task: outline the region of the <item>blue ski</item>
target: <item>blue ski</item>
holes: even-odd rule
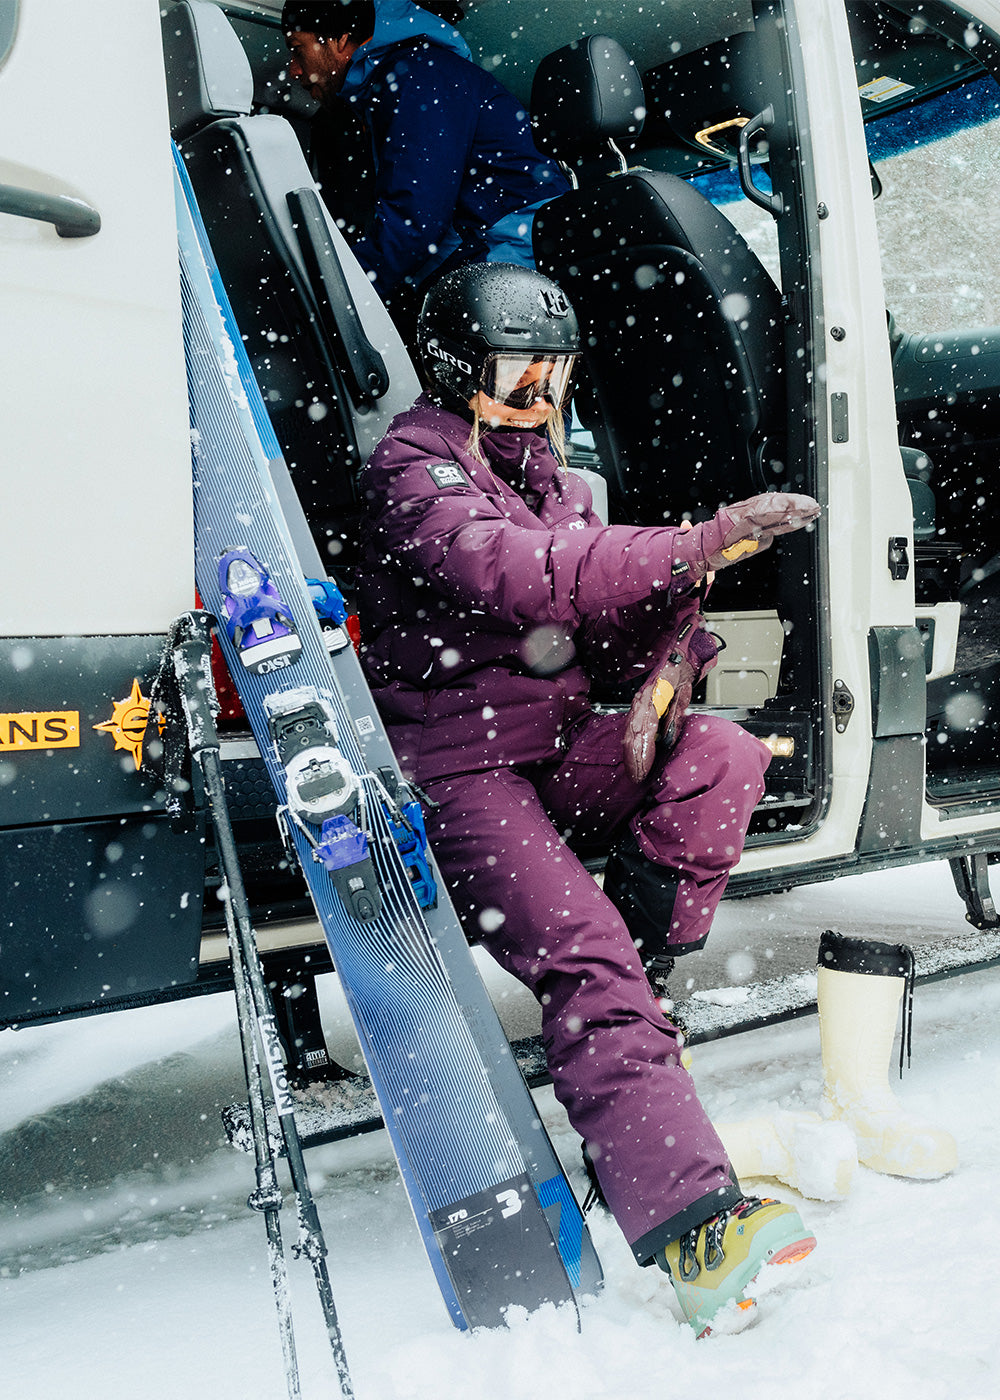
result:
[[[306,576],[322,573],[229,306],[181,159],[175,150],[178,232],[192,430],[197,584],[205,605],[219,620],[219,641],[271,779],[287,847],[300,863],[344,991],[420,1233],[451,1316],[458,1327],[498,1326],[508,1307],[570,1302],[600,1287],[600,1265],[577,1204],[514,1060],[422,837],[419,806],[403,784],[356,658],[328,607],[323,631],[314,604],[324,584],[307,585]]]

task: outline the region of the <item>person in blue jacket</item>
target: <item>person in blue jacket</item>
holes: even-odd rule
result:
[[[536,150],[526,110],[495,78],[473,63],[468,46],[449,22],[408,0],[287,0],[281,20],[291,55],[289,73],[321,104],[321,116],[346,103],[362,117],[373,166],[373,207],[353,251],[390,309],[420,304],[414,289],[425,288],[430,277],[466,261],[500,261],[533,268],[531,225],[536,209],[568,187],[557,164]],[[339,191],[323,190],[335,215]],[[357,161],[360,183],[366,162]],[[429,5],[447,14],[448,6]]]

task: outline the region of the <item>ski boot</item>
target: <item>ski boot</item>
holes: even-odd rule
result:
[[[766,1265],[796,1263],[811,1252],[816,1242],[793,1207],[772,1199],[744,1197],[738,1205],[689,1230],[655,1254],[656,1263],[669,1275],[685,1317],[700,1339],[715,1333],[740,1332],[754,1320],[756,1305],[754,1283]]]

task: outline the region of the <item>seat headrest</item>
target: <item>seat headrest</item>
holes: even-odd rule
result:
[[[609,139],[636,138],[641,132],[645,114],[642,80],[635,64],[617,40],[603,34],[584,37],[546,56],[537,68],[532,87],[531,108],[536,144],[545,153],[567,162],[607,144]]]
[[[180,140],[221,117],[244,116],[251,112],[253,96],[253,76],[249,61],[235,32],[223,11],[207,0],[180,0],[164,9],[161,20],[171,128],[174,138]]]

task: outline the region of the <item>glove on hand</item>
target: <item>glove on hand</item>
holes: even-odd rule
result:
[[[633,782],[642,783],[653,765],[658,739],[663,732],[662,748],[669,750],[676,741],[683,719],[691,700],[696,674],[690,662],[677,652],[673,652],[652,674],[636,694],[631,705],[624,734],[623,745],[626,771]]]
[[[710,571],[717,571],[750,554],[759,553],[768,548],[776,536],[794,532],[813,522],[822,511],[818,503],[808,495],[770,492],[721,508],[713,519],[679,535],[676,542],[674,573],[701,579]]]

